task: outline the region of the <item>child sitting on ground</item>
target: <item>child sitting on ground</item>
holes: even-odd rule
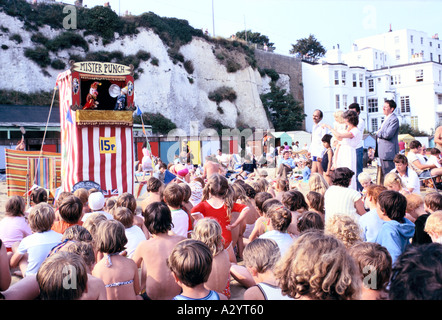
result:
[[[442,211],[436,211],[429,216],[426,222],[424,231],[428,233],[432,240],[432,242],[442,244]]]
[[[392,258],[392,263],[394,264],[396,260],[405,250],[409,244],[410,239],[413,237],[415,230],[415,225],[405,217],[407,203],[405,196],[396,191],[388,190],[381,192],[378,198],[377,211],[378,215],[384,222],[376,238],[376,242],[387,248]]]
[[[275,268],[274,273],[283,294],[295,299],[310,300],[358,300],[360,297],[362,282],[357,265],[348,253],[346,248],[342,242],[331,235],[327,235],[318,230],[303,233],[294,243],[290,248],[286,255],[282,257]]]
[[[73,195],[68,197],[63,200],[59,207],[59,214],[60,220],[54,222],[52,228],[56,232],[63,234],[65,230],[71,226],[79,224],[79,225],[83,225],[81,220],[83,213],[83,204],[79,198]]]
[[[325,218],[324,205],[324,197],[320,193],[313,191],[309,191],[306,196],[305,199],[308,206],[308,210],[316,212],[321,215],[321,217]]]
[[[431,237],[424,230],[426,221],[430,215],[434,212],[442,209],[442,196],[438,191],[434,191],[426,194],[424,198],[424,207],[425,213],[418,216],[415,221],[415,233],[412,239],[412,244],[424,244],[432,242]]]
[[[96,244],[98,250],[104,254],[104,257],[97,263],[92,271],[92,275],[103,280],[106,288],[107,296],[108,300],[137,300],[142,298],[138,295],[140,292],[140,288],[138,272],[138,268],[134,261],[119,254],[124,250],[127,243],[124,226],[119,221],[113,220],[107,220],[102,222],[98,226]]]
[[[245,244],[252,242],[253,240],[257,238],[268,230],[268,224],[267,226],[268,221],[266,216],[268,208],[273,204],[282,205],[281,201],[274,199],[270,193],[266,192],[256,194],[255,201],[257,208],[258,212],[260,216],[257,220],[251,233],[249,237],[245,242]]]
[[[295,236],[296,236],[300,233],[297,229],[297,223],[298,215],[304,213],[302,212],[308,211],[308,205],[305,200],[304,195],[299,191],[295,190],[291,190],[285,192],[282,197],[281,202],[286,208],[290,210],[291,214],[291,222],[288,228],[287,232]]]
[[[123,207],[119,207],[114,210],[114,219],[122,223],[125,228],[125,234],[127,239],[126,250],[128,258],[131,258],[137,247],[140,242],[146,240],[146,237],[142,230],[136,225],[133,224],[134,217],[132,213],[128,208]]]
[[[378,198],[381,192],[382,192],[388,189],[381,185],[372,184],[366,187],[365,204],[368,207],[369,211],[362,215],[359,220],[359,224],[362,230],[362,240],[369,242],[375,242],[377,235],[383,224],[383,220],[379,216],[377,212],[377,208]]]
[[[144,224],[144,219],[141,215],[137,215],[137,203],[136,199],[134,195],[128,192],[125,192],[119,196],[117,200],[116,207],[123,207],[128,208],[131,212],[133,216],[134,220],[133,219],[133,224],[138,226],[143,232],[145,235],[147,240],[150,237],[149,233]]]
[[[212,253],[213,257],[212,270],[208,279],[205,285],[207,289],[222,293],[229,299],[231,298],[230,285],[230,263],[228,253],[224,248],[221,227],[215,219],[205,218],[198,220],[194,227],[191,237],[192,239],[201,241],[209,247]]]
[[[64,251],[60,251],[52,255],[45,260],[38,271],[36,278],[40,289],[40,300],[79,300],[87,290],[87,286],[88,278],[86,265],[83,259],[78,254]],[[69,274],[73,277],[66,281],[66,277]],[[67,274],[66,270],[76,270]]]
[[[292,298],[283,295],[274,275],[273,270],[281,256],[278,246],[275,241],[268,239],[256,239],[248,244],[244,250],[244,264],[252,277],[256,285],[249,287],[244,293],[244,300],[292,300]]]
[[[387,299],[387,292],[386,292],[392,269],[392,262],[391,257],[386,248],[376,243],[370,242],[360,242],[349,248],[349,253],[358,265],[363,283],[361,300],[383,300]]]
[[[290,210],[282,206],[276,205],[272,205],[268,210],[267,216],[268,222],[268,231],[258,237],[261,239],[270,239],[274,240],[277,244],[280,250],[282,257],[292,244],[294,239],[287,231],[288,228],[292,220],[291,218],[292,216]]]
[[[10,267],[13,268],[19,266],[22,273],[25,276],[37,273],[41,265],[53,247],[60,243],[62,236],[62,234],[56,232],[51,229],[55,219],[55,214],[53,208],[45,202],[43,202],[32,207],[28,217],[29,225],[33,232],[34,233],[22,239],[17,249],[13,248],[13,254],[10,261]]]
[[[190,239],[186,239],[176,245],[167,260],[167,265],[171,271],[174,279],[182,289],[182,292],[174,297],[173,300],[226,300],[228,299],[215,291],[207,289],[205,285],[210,275],[213,261],[212,254],[208,246],[201,241]]]
[[[82,257],[86,265],[87,274],[88,278],[87,285],[87,291],[83,293],[79,300],[107,300],[107,294],[105,285],[103,281],[99,278],[92,275],[92,271],[96,263],[95,258],[94,251],[91,243],[84,241],[71,241],[59,251],[64,251],[78,254],[81,258]]]
[[[32,207],[40,203],[47,203],[48,199],[48,195],[46,189],[39,187],[37,187],[31,191],[30,199],[31,205],[25,212],[25,216],[27,217]]]
[[[154,202],[159,202],[163,201],[162,190],[163,192],[164,185],[160,180],[154,177],[151,177],[147,180],[146,185],[147,195],[145,199],[141,202],[141,207],[142,211],[144,211],[146,207],[150,204]]]
[[[301,214],[298,219],[298,223],[297,226],[300,233],[300,234],[311,229],[324,230],[325,226],[324,225],[324,218],[318,213],[314,211],[308,211]]]
[[[142,279],[146,279],[141,288],[146,290],[142,295],[145,300],[169,300],[179,294],[181,289],[175,282],[166,264],[166,260],[177,243],[186,238],[169,233],[172,227],[172,219],[170,210],[167,205],[161,202],[154,202],[147,207],[143,212],[146,227],[152,236],[149,240],[141,242],[135,251],[132,258],[139,268],[143,263],[146,267]]]
[[[180,236],[187,238],[188,236],[189,229],[191,229],[191,222],[190,217],[181,207],[184,197],[184,192],[181,186],[175,183],[169,183],[166,187],[163,193],[164,201],[169,208],[171,212],[172,216],[172,232]]]
[[[82,220],[83,223],[92,213],[101,213],[107,217],[107,219],[112,220],[113,218],[112,214],[103,210],[104,209],[105,201],[104,195],[100,191],[92,192],[89,191],[88,204],[91,211],[83,215]]]
[[[24,215],[25,208],[25,204],[24,199],[20,196],[12,196],[7,200],[5,207],[5,214],[4,218],[0,222],[0,238],[3,242],[6,249],[9,257],[12,256],[12,249],[13,245],[20,242],[24,238],[32,234],[32,232],[26,219]]]

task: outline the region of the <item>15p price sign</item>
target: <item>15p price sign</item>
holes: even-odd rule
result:
[[[99,140],[99,146],[100,154],[116,153],[116,138],[114,137],[100,137]]]

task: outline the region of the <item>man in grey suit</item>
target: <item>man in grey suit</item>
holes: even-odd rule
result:
[[[399,152],[398,135],[399,131],[399,120],[394,112],[396,108],[396,103],[392,100],[386,100],[383,106],[383,110],[385,117],[384,121],[379,129],[376,134],[377,142],[377,153],[381,163],[382,176],[380,180],[383,182],[383,176],[390,172],[391,170],[395,169],[394,159],[395,155]]]

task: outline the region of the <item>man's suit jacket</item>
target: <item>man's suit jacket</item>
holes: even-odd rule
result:
[[[385,121],[381,128],[376,135],[377,139],[377,151],[378,157],[382,160],[393,160],[395,156],[399,151],[398,139],[399,127],[399,121],[395,113],[392,113]]]

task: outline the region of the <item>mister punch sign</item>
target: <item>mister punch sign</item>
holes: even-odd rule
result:
[[[116,76],[123,75],[129,75],[133,73],[133,65],[127,66],[123,65],[114,63],[102,62],[90,61],[85,62],[77,62],[73,63],[72,70],[82,73],[86,73],[100,75]]]

